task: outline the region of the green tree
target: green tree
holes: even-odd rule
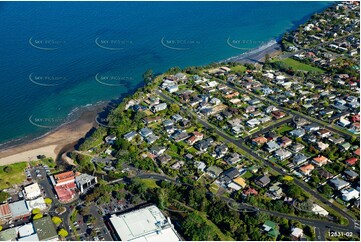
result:
[[[42,211],[38,208],[34,208],[32,211],[32,214],[36,215],[34,214],[38,214]]]
[[[60,217],[55,216],[51,218],[53,219],[52,220],[55,225],[58,226],[61,224],[62,220]]]
[[[43,217],[43,214],[42,213],[38,213],[33,216],[33,220],[35,220],[39,219]]]
[[[64,229],[63,228],[59,230],[58,235],[63,238],[67,237],[68,236],[68,232]]]
[[[48,205],[52,204],[52,199],[48,198],[46,198],[45,197],[44,202]]]
[[[171,104],[170,105],[169,109],[172,115],[173,114],[179,113],[180,109],[179,105],[175,103],[173,103]]]
[[[9,195],[9,194],[3,191],[0,191],[0,203],[6,201],[8,199]]]
[[[147,83],[151,82],[152,78],[153,80],[154,73],[153,75],[153,70],[149,69],[143,74],[143,80]]]

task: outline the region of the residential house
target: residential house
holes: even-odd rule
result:
[[[347,180],[352,181],[354,181],[359,175],[359,174],[352,170],[348,169],[344,171],[345,177],[346,175]]]
[[[337,177],[330,179],[329,181],[332,187],[333,187],[337,190],[340,190],[344,188],[349,186],[350,184],[347,182]]]
[[[349,142],[345,142],[341,144],[340,143],[339,147],[341,150],[346,151],[350,149],[351,148],[351,144]]]
[[[274,153],[274,157],[281,161],[286,159],[292,156],[292,153],[290,151],[283,149],[278,149],[280,150],[276,150]]]
[[[290,236],[291,236],[292,240],[300,240],[303,236],[303,230],[300,228],[294,227],[292,230],[292,232]]]
[[[266,194],[268,197],[272,198],[272,200],[280,199],[282,197],[283,193],[283,191],[281,187],[282,184],[279,182],[274,183],[272,186],[270,186]]]
[[[332,136],[328,138],[328,141],[332,143],[333,144],[337,145],[343,143],[344,143],[345,139],[341,137],[340,138],[336,138]]]
[[[228,151],[228,146],[224,144],[219,144],[221,145],[218,145],[215,147],[214,154],[211,155],[215,157],[218,159],[223,157]]]
[[[292,140],[285,136],[283,136],[280,140],[280,146],[283,148],[285,148],[291,145],[292,144]]]
[[[207,165],[203,162],[199,161],[195,161],[194,164],[194,165],[198,170],[203,171],[205,170],[206,166]]]
[[[312,132],[317,131],[321,128],[320,127],[317,123],[313,123],[308,125],[307,125],[303,128],[308,132]]]
[[[174,85],[166,87],[166,89],[169,93],[173,93],[178,91],[179,90],[178,85]]]
[[[306,162],[309,158],[309,157],[301,153],[297,153],[297,155],[296,153],[292,159],[292,162],[296,165],[300,165]]]
[[[360,195],[360,192],[353,188],[347,188],[349,189],[345,189],[341,190],[342,198],[343,201],[348,202],[353,199],[359,199]]]
[[[287,115],[283,112],[278,110],[274,111],[271,112],[271,113],[274,118],[276,119],[280,119],[286,116]]]
[[[350,158],[345,161],[347,165],[352,166],[353,166],[357,163],[358,159],[354,157],[352,158]]]
[[[155,113],[161,111],[165,110],[167,108],[167,104],[165,103],[162,103],[155,105],[151,107],[151,111]]]
[[[158,116],[154,117],[146,117],[141,120],[147,125],[154,123],[160,122],[161,121],[161,117]]]
[[[314,169],[314,166],[311,164],[307,164],[299,168],[300,172],[305,175],[309,176]]]
[[[256,118],[252,119],[251,119],[247,121],[246,120],[246,125],[250,127],[251,128],[253,128],[259,125],[260,125],[260,121]]]
[[[106,143],[111,145],[114,144],[117,138],[116,135],[112,134],[113,135],[109,135],[105,137],[105,141]]]
[[[225,184],[229,184],[232,180],[240,175],[239,170],[233,167],[223,172],[220,177],[220,181],[224,183]]]
[[[190,136],[187,140],[187,143],[190,145],[192,145],[198,141],[202,140],[203,138],[203,134],[196,131],[192,133],[191,138]]]
[[[268,140],[264,137],[262,136],[258,137],[257,137],[253,139],[252,140],[252,144],[258,146],[260,146],[264,144],[265,142],[266,144]]]
[[[223,171],[222,169],[216,166],[211,166],[206,169],[206,173],[213,178],[217,178]]]
[[[159,137],[153,134],[151,134],[145,138],[145,140],[148,144],[152,144],[157,140],[158,140]]]
[[[151,147],[149,151],[150,151],[150,153],[156,156],[162,155],[166,150],[166,149],[167,148],[163,147],[157,145],[155,145]]]
[[[317,131],[317,135],[321,137],[322,138],[326,138],[330,136],[331,136],[331,132],[327,129],[321,129]]]
[[[235,165],[237,163],[241,160],[240,155],[237,153],[230,153],[232,154],[228,154],[224,159],[224,161],[231,165]]]
[[[269,153],[273,152],[279,149],[281,147],[274,141],[270,141],[266,143],[265,148]]]
[[[168,154],[165,154],[161,155],[157,157],[157,161],[164,165],[165,164],[167,164],[170,160],[171,162],[171,156],[167,155]]]
[[[249,187],[245,189],[244,189],[242,194],[245,196],[254,195],[256,196],[257,194],[258,196],[258,192],[254,189],[250,187]]]
[[[297,144],[292,145],[290,149],[291,151],[297,153],[303,150],[305,147],[304,145],[300,143],[295,143]]]
[[[297,129],[295,129],[289,132],[290,135],[296,138],[303,137],[305,134],[305,130],[301,128]]]
[[[174,134],[172,134],[171,138],[174,139],[175,142],[180,142],[180,141],[188,139],[191,136],[186,132],[181,130],[177,130]]]
[[[129,142],[132,140],[136,137],[137,133],[136,131],[132,131],[127,133],[123,136],[124,138],[125,139]]]
[[[262,187],[263,187],[267,186],[270,182],[270,180],[269,176],[265,175],[263,176],[258,178],[255,182],[256,184]]]
[[[204,152],[210,147],[213,142],[213,139],[212,138],[208,138],[204,140],[201,140],[195,143],[194,148],[200,151]]]
[[[182,119],[183,121],[183,117],[181,115],[177,114],[176,114],[172,116],[172,120],[173,118],[174,122],[176,122],[176,123],[181,121]]]
[[[322,151],[327,149],[329,146],[330,145],[322,142],[317,142],[317,146],[318,150]]]
[[[304,134],[303,140],[309,143],[313,143],[317,142],[317,140],[316,136],[310,133],[309,133],[305,135]]]
[[[276,239],[277,238],[279,234],[278,225],[272,221],[268,220],[262,225],[263,229],[267,234],[269,236],[273,238],[274,238],[275,241]]]
[[[151,135],[152,133],[153,135],[153,131],[151,129],[147,128],[142,128],[139,133],[143,138],[145,138]]]
[[[326,157],[322,156],[318,155],[320,156],[314,157],[311,161],[312,163],[320,167],[327,164],[329,160]]]

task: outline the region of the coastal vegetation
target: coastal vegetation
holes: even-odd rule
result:
[[[20,163],[16,163],[3,166],[0,166],[0,189],[3,189],[8,188],[15,184],[19,184],[26,180],[25,171],[24,173],[26,166],[27,168],[27,162],[18,162]]]

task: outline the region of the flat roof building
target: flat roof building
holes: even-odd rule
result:
[[[32,214],[29,211],[26,203],[25,200],[19,200],[19,201],[11,203],[9,205],[10,210],[12,214],[12,219],[15,220],[27,217],[28,217]]]
[[[177,233],[174,229],[169,218],[166,218],[162,213],[154,204],[150,206],[133,211],[123,214],[117,215],[113,214],[110,218],[110,221],[116,232],[117,238],[123,241],[179,241],[181,240]]]
[[[54,241],[58,240],[58,235],[55,226],[50,217],[51,216],[47,216],[40,219],[34,220],[33,223],[35,229],[37,234],[40,241],[47,241],[51,240]]]
[[[39,186],[38,183],[33,183],[35,184],[32,184],[28,186],[24,187],[24,190],[26,199],[30,199],[30,200],[38,197],[41,196],[41,191]]]
[[[97,178],[94,176],[86,174],[81,174],[75,177],[75,182],[77,186],[81,193],[83,193],[89,188],[97,184]]]

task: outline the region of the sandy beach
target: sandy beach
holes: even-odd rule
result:
[[[0,151],[0,166],[14,163],[22,161],[36,160],[36,155],[44,155],[48,157],[51,157],[55,160],[59,153],[64,147],[76,142],[83,137],[84,137],[89,130],[96,125],[95,119],[98,111],[86,111],[75,121],[64,125],[44,136],[38,139],[6,149]]]
[[[230,62],[247,63],[254,64],[262,62],[267,54],[271,57],[277,56],[278,55],[282,53],[281,45],[279,43],[275,42],[276,43],[273,43],[268,46],[262,46],[258,48],[234,57],[232,57],[228,59],[223,61],[224,62]]]

